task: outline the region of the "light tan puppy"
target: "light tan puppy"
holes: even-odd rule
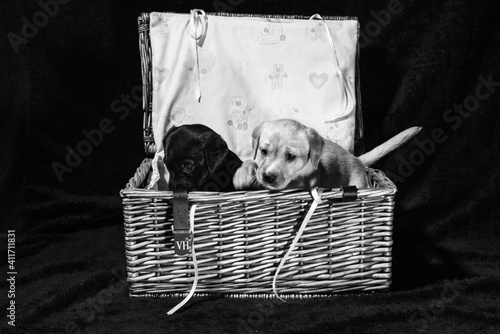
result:
[[[313,129],[291,119],[282,119],[274,121],[268,121],[255,128],[252,135],[253,160],[247,160],[235,173],[233,182],[236,189],[263,189],[278,190],[294,188],[310,189],[314,187],[331,188],[350,185],[365,189],[369,183],[366,171],[366,167],[372,164],[386,154],[393,150],[418,133],[421,128],[415,127],[406,130],[369,152],[358,158],[338,145],[322,137]]]

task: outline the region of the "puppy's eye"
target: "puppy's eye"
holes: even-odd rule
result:
[[[268,153],[267,149],[261,149],[261,154],[264,156],[266,156]]]
[[[292,161],[296,159],[296,156],[292,154],[288,153],[287,155],[286,153],[286,160],[288,161]]]
[[[194,168],[195,167],[191,164],[183,164],[182,167],[184,172],[191,172]]]

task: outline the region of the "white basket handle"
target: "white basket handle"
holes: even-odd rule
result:
[[[272,287],[273,291],[277,298],[284,302],[286,302],[278,295],[276,288],[276,283],[277,277],[280,271],[297,244],[303,233],[314,212],[318,205],[322,203],[321,196],[323,189],[321,188],[314,188],[311,190],[311,194],[314,200],[311,205],[307,214],[302,223],[300,228],[297,233],[290,247],[285,255],[282,259],[277,269],[273,278],[273,282]]]

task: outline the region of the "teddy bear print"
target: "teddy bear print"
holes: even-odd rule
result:
[[[159,13],[152,13],[151,16],[151,26],[152,32],[159,33],[165,37],[167,37],[170,33],[170,29],[167,23],[167,20]]]
[[[326,137],[330,140],[336,143],[347,150],[352,151],[353,145],[354,125],[352,120],[346,121],[344,126],[340,126],[338,122],[326,123],[327,129],[326,133]]]
[[[268,76],[271,80],[271,89],[275,89],[277,86],[278,90],[283,88],[283,83],[282,85],[283,78],[287,78],[288,74],[283,71],[285,65],[281,64],[275,64],[273,65],[274,71]]]
[[[267,24],[262,32],[258,32],[257,41],[260,44],[276,44],[285,40],[286,36],[283,33],[283,29],[279,19],[271,19],[267,18]]]
[[[228,121],[228,125],[233,127],[239,130],[248,130],[248,119],[250,115],[252,108],[248,106],[246,98],[241,96],[232,97],[232,108],[231,117]]]
[[[174,107],[173,106],[170,116],[170,124],[173,126],[178,126],[188,124],[196,124],[197,122],[195,119],[187,114],[184,108]]]
[[[319,20],[312,20],[313,27],[310,31],[314,34],[313,35],[311,39],[312,41],[316,41],[321,40],[322,42],[326,42],[326,37],[325,32],[326,34],[325,27],[323,21]]]
[[[210,52],[204,49],[198,49],[198,54],[199,72],[202,74],[206,74],[210,72],[213,68],[215,64],[216,57]],[[184,67],[188,69],[189,71],[193,71],[195,67],[196,61],[194,53],[190,47],[188,53],[188,58],[184,63]]]

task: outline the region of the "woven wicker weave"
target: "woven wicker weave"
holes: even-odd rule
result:
[[[278,265],[288,249],[304,216],[313,200],[309,192],[298,190],[280,192],[260,191],[220,193],[189,192],[188,201],[190,205],[197,204],[195,218],[194,239],[199,275],[197,293],[221,294],[234,297],[247,295],[272,296],[272,279]],[[277,285],[281,297],[315,296],[353,290],[363,291],[389,288],[391,279],[392,222],[396,187],[381,172],[369,169],[374,188],[360,189],[356,201],[342,201],[343,190],[337,189],[326,191],[322,194],[323,204],[318,206],[297,245],[278,276]],[[141,189],[152,162],[146,159],[122,192],[125,222],[125,235],[128,278],[131,296],[166,296],[183,295],[189,291],[193,282],[193,262],[189,256],[174,255],[172,227],[173,223],[172,192]]]

